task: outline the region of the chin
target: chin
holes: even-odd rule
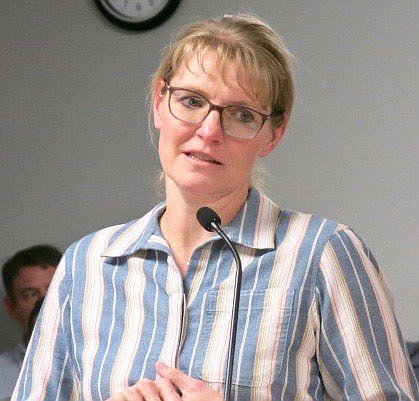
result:
[[[193,182],[189,182],[185,183],[184,184],[179,186],[185,191],[190,192],[194,192],[198,195],[201,194],[217,192],[220,190],[220,184],[218,183],[207,180],[196,180]]]
[[[216,196],[220,197],[226,194],[240,191],[243,189],[243,185],[248,189],[248,183],[241,185],[236,177],[228,177],[212,175],[212,176],[196,173],[179,176],[173,175],[169,178],[180,191],[193,196],[205,196],[212,197]]]

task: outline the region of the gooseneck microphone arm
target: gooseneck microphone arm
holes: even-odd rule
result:
[[[208,207],[202,207],[197,212],[197,218],[202,227],[208,231],[212,232],[215,231],[219,234],[228,246],[234,257],[236,264],[236,269],[234,287],[234,294],[232,314],[228,352],[227,358],[226,375],[226,382],[224,390],[224,401],[229,401],[230,397],[234,359],[237,327],[241,285],[242,271],[242,266],[240,257],[235,247],[231,241],[221,228],[221,220],[217,213]]]

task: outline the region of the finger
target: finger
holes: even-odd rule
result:
[[[179,370],[174,368],[170,367],[159,360],[156,364],[156,368],[157,372],[161,377],[166,379],[173,384],[183,393],[188,390],[194,389],[200,386],[201,382],[190,377],[185,374]]]
[[[107,401],[124,401],[123,394],[121,393],[118,394],[113,396],[108,398],[108,399],[105,400]]]
[[[105,400],[108,401],[128,401],[127,395],[126,391],[123,391]]]
[[[134,386],[127,388],[123,393],[124,398],[122,399],[125,401],[144,401],[144,399],[138,390],[135,384]]]
[[[140,394],[142,398],[139,398],[139,400],[150,401],[160,401],[161,399],[159,393],[158,387],[157,387],[155,382],[151,380],[146,379],[142,379],[144,380],[141,380],[135,385],[134,386],[137,392],[137,394]],[[135,398],[133,401],[137,401]]]
[[[161,377],[157,377],[156,381],[155,382],[158,388],[160,396],[164,400],[176,401],[181,400],[181,395],[179,391],[168,379]]]
[[[107,401],[161,401],[158,388],[153,381],[147,379],[143,379],[138,382],[132,386],[129,387],[120,393],[106,400]]]
[[[174,401],[181,399],[183,400],[208,401],[208,400],[215,401],[222,401],[222,396],[217,392],[209,387],[202,381],[189,377],[178,369],[172,368],[159,361],[156,364],[156,369],[161,378],[167,381],[178,390],[180,390],[181,394],[180,398],[173,398]],[[172,401],[172,398],[166,398],[162,397],[164,401]]]

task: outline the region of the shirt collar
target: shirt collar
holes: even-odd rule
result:
[[[165,203],[163,202],[156,206],[144,216],[142,218],[133,221],[122,226],[115,234],[114,239],[110,241],[110,245],[102,254],[102,256],[115,257],[119,257],[128,256],[142,249],[157,249],[161,248],[167,251],[167,244],[160,231],[158,220],[165,207]]]
[[[273,249],[275,246],[275,233],[280,210],[278,206],[262,193],[255,189],[250,189],[248,197],[244,205],[236,216],[228,226],[222,227],[227,235],[234,243],[257,249]],[[161,233],[158,220],[165,207],[165,203],[163,202],[154,207],[151,211],[141,218],[122,226],[117,232],[114,239],[111,244],[102,254],[102,256],[115,257],[119,257],[128,256],[140,250],[153,249],[157,249],[168,251],[168,247],[166,242]],[[216,234],[211,240],[218,237]]]
[[[275,246],[275,235],[280,209],[275,203],[262,193],[252,187],[245,203],[239,212],[229,225],[223,228],[225,232],[232,241],[238,244],[258,249],[273,249]]]

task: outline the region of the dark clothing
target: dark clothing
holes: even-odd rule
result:
[[[419,341],[417,342],[407,342],[406,344],[407,348],[410,358],[415,374],[416,378],[419,384]]]

